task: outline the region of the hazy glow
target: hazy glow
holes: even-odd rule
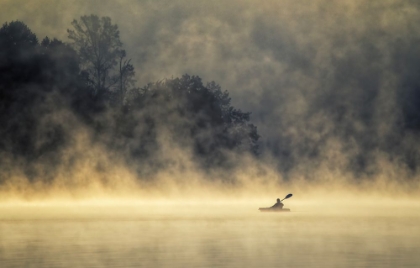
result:
[[[214,80],[231,93],[234,105],[244,110],[253,112],[252,121],[257,125],[264,142],[262,160],[257,163],[245,156],[235,156],[243,165],[230,175],[239,183],[235,186],[208,180],[224,176],[217,173],[205,174],[195,166],[193,157],[188,150],[174,146],[165,132],[161,135],[162,157],[171,158],[175,164],[167,170],[161,170],[155,181],[143,181],[134,174],[134,166],[127,166],[110,152],[91,143],[91,134],[77,124],[77,120],[64,112],[56,117],[68,121],[75,140],[73,145],[66,153],[69,162],[76,154],[78,161],[73,170],[68,170],[66,160],[62,165],[60,175],[50,184],[35,183],[29,184],[22,174],[19,162],[11,162],[10,178],[0,189],[0,200],[11,200],[21,197],[25,199],[113,197],[132,196],[146,199],[168,197],[255,196],[273,196],[288,192],[349,191],[390,196],[401,193],[412,195],[418,190],[419,182],[417,172],[411,170],[398,153],[411,150],[418,151],[419,145],[414,134],[395,135],[401,112],[397,106],[401,77],[410,76],[412,71],[395,72],[397,53],[409,53],[419,31],[411,31],[412,27],[416,27],[420,12],[417,4],[398,0],[369,3],[365,1],[320,0],[308,2],[287,0],[258,2],[242,0],[228,1],[108,1],[2,0],[0,14],[3,21],[22,20],[41,38],[46,35],[66,40],[66,31],[73,19],[91,13],[109,17],[119,25],[123,42],[136,68],[138,85],[188,72],[202,76],[206,81]],[[358,158],[361,154],[365,171],[358,173]],[[280,157],[272,155],[272,145],[281,148]],[[99,163],[107,168],[99,174],[94,167]],[[341,120],[336,118],[340,110],[348,111]],[[389,146],[389,139],[401,141],[395,147]],[[372,102],[364,92],[371,92],[375,97]]]
[[[28,261],[34,267],[58,266],[63,267],[112,267],[116,266],[157,267],[182,267],[189,266],[212,267],[276,266],[280,263],[295,267],[387,267],[416,266],[420,260],[417,253],[420,235],[418,224],[420,218],[418,201],[356,198],[346,200],[306,199],[297,196],[285,202],[292,212],[276,214],[258,212],[255,206],[271,204],[273,200],[256,199],[244,201],[213,201],[209,200],[191,201],[157,201],[153,202],[96,200],[87,202],[10,204],[0,206],[0,263],[6,268],[19,266]]]
[[[0,0],[1,23],[22,20],[41,39],[46,36],[67,41],[67,32],[72,20],[83,15],[109,16],[119,26],[121,39],[136,70],[137,86],[186,73],[202,77],[205,82],[213,80],[229,91],[234,106],[253,113],[251,119],[262,136],[261,154],[257,159],[247,155],[231,155],[231,160],[239,164],[234,170],[203,170],[196,162],[190,146],[173,143],[170,129],[164,125],[165,120],[182,123],[177,116],[156,121],[158,151],[154,157],[172,163],[159,169],[152,165],[140,167],[155,171],[153,179],[138,176],[139,163],[129,163],[116,153],[102,146],[90,129],[64,107],[44,118],[53,122],[65,122],[63,129],[71,138],[62,153],[62,161],[54,167],[56,177],[43,180],[51,166],[41,161],[33,168],[37,176],[31,179],[24,173],[25,161],[1,152],[0,156],[4,169],[0,170],[0,268],[31,267],[283,267],[418,267],[420,263],[420,196],[420,143],[418,125],[407,119],[420,118],[418,86],[420,67],[420,6],[416,1],[394,0],[369,1],[361,0],[216,0],[208,1],[186,0]],[[294,196],[284,202],[290,213],[260,213],[257,208],[270,206],[290,192]]]

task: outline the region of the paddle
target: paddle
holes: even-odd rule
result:
[[[284,198],[280,201],[280,202],[293,196],[291,193],[289,194]]]

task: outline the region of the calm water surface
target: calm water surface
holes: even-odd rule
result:
[[[393,207],[370,205],[360,209],[340,205],[324,209],[296,204],[291,213],[260,213],[256,208],[241,204],[220,205],[160,205],[148,206],[144,204],[128,206],[0,206],[0,268],[25,267],[177,267],[392,267],[420,267],[420,214],[418,205],[400,204]]]

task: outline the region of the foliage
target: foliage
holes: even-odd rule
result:
[[[124,60],[126,56],[126,52],[122,49],[122,43],[120,40],[118,26],[112,23],[110,17],[104,17],[100,18],[94,14],[89,16],[83,16],[79,20],[73,20],[72,25],[75,30],[67,30],[69,39],[73,41],[72,45],[78,53],[82,64],[82,68],[87,72],[89,80],[93,88],[94,95],[107,94],[114,89],[119,91],[121,103],[124,97],[123,95],[129,85],[132,85],[134,74],[134,69],[128,60]],[[119,70],[114,70],[119,62]]]
[[[247,152],[258,155],[258,141],[259,137],[256,126],[249,123],[251,113],[246,113],[231,106],[231,100],[227,91],[223,91],[214,81],[204,86],[199,76],[184,75],[180,78],[169,79],[150,84],[138,91],[131,99],[128,105],[132,112],[141,111],[143,121],[148,123],[152,128],[162,127],[151,132],[164,131],[171,134],[173,141],[186,148],[191,147],[197,159],[201,159],[203,167],[230,166],[228,152],[245,153]]]
[[[4,24],[0,31],[0,122],[0,152],[19,159],[23,158],[30,162],[35,162],[39,159],[49,160],[58,159],[56,153],[59,146],[64,143],[65,135],[60,122],[48,122],[44,125],[40,122],[56,108],[56,103],[49,102],[53,89],[65,92],[77,79],[78,69],[78,63],[71,50],[62,43],[56,40],[52,42],[44,40],[40,46],[36,37],[24,23],[16,21]]]
[[[204,85],[199,77],[187,75],[150,84],[135,90],[134,69],[121,47],[117,25],[112,25],[109,18],[102,18],[93,15],[82,17],[81,22],[73,21],[74,30],[68,33],[73,42],[71,46],[56,39],[45,38],[39,43],[37,38],[24,23],[18,21],[4,24],[0,30],[0,132],[0,168],[8,167],[7,159],[22,163],[22,171],[30,178],[54,179],[55,166],[60,165],[65,150],[72,145],[77,126],[88,130],[94,138],[94,142],[106,147],[116,156],[139,168],[138,172],[144,176],[146,165],[151,173],[157,172],[168,164],[166,159],[159,158],[165,148],[161,143],[161,137],[166,136],[171,142],[193,154],[195,160],[204,168],[229,167],[234,165],[229,154],[257,153],[259,136],[256,127],[250,123],[250,114],[232,107],[228,92],[223,90],[214,82]],[[44,174],[39,174],[39,166],[44,167]]]

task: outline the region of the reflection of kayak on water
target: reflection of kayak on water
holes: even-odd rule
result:
[[[286,208],[278,209],[280,208],[260,208],[258,209],[262,212],[290,212],[290,209]]]
[[[286,208],[283,208],[284,204],[280,202],[282,201],[291,197],[292,197],[292,194],[288,194],[286,197],[281,200],[278,197],[277,202],[277,203],[272,206],[273,207],[265,208],[260,208],[258,209],[262,212],[290,212],[290,209]]]

